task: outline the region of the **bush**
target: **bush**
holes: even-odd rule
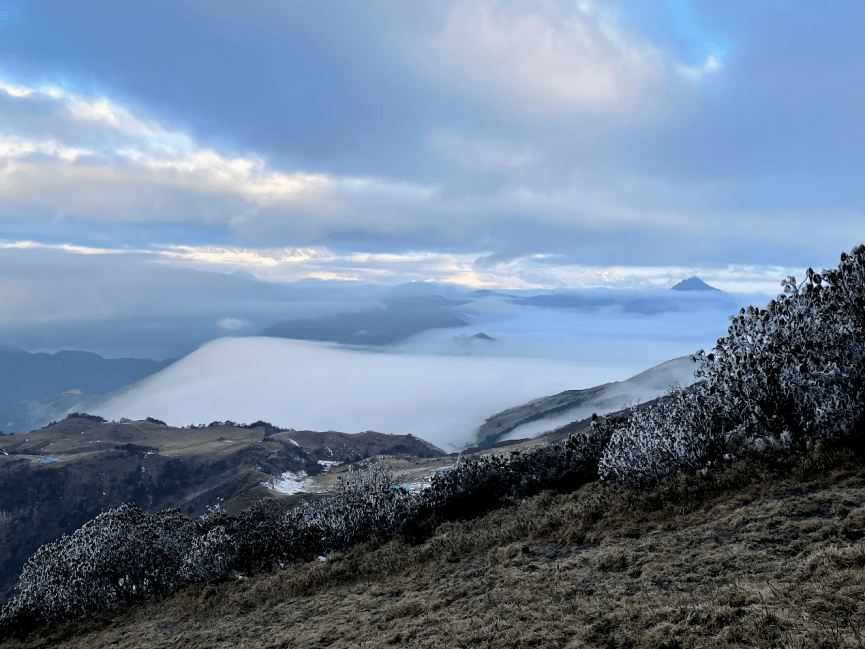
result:
[[[674,388],[666,399],[644,409],[633,410],[629,418],[607,426],[608,442],[599,460],[598,471],[602,479],[629,486],[633,486],[656,481],[668,475],[684,471],[695,472],[710,466],[722,457],[729,440],[723,424],[727,419],[719,399],[696,392],[688,392]]]
[[[165,592],[182,579],[179,572],[195,531],[195,524],[176,510],[169,510],[150,516],[130,504],[99,515],[69,536],[41,547],[25,564],[20,579],[19,594],[3,608],[0,621],[6,624],[13,620],[41,623],[68,619],[94,613]]]
[[[65,419],[83,419],[104,423],[108,420],[100,416],[83,413],[74,412],[66,415]]]
[[[865,247],[859,245],[848,255],[843,253],[838,268],[818,274],[809,268],[801,287],[792,276],[782,282],[785,292],[763,309],[748,307],[732,318],[727,337],[719,339],[709,355],[700,350],[692,358],[701,364],[695,373],[702,381],[689,390],[674,390],[668,400],[632,414],[628,420],[604,428],[608,441],[599,463],[601,478],[629,485],[641,484],[677,472],[703,470],[733,453],[775,446],[793,446],[803,449],[816,440],[848,436],[862,431],[865,395]]]

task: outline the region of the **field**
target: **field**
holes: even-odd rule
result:
[[[322,561],[288,565],[266,574],[185,588],[160,601],[41,631],[37,636],[7,641],[9,647],[630,647],[862,647],[865,616],[865,467],[862,452],[850,448],[750,458],[703,477],[682,477],[650,490],[616,490],[594,482],[566,495],[547,492],[475,520],[444,523],[419,546],[397,541],[366,545]]]

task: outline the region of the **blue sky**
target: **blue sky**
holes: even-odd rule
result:
[[[195,276],[185,270],[249,276],[270,283],[318,281],[389,285],[425,281],[476,288],[569,289],[586,287],[665,288],[694,273],[724,290],[775,294],[785,275],[836,264],[839,253],[865,241],[865,6],[862,2],[598,1],[267,1],[0,1],[0,264],[17,271],[0,275],[0,292],[28,298],[14,324],[42,321],[59,310],[46,286],[69,271],[83,272],[77,290],[107,305],[133,275],[150,274],[157,290]]]

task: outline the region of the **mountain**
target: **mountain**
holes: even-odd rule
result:
[[[719,291],[721,290],[707,284],[694,275],[693,277],[683,280],[671,288],[671,290],[684,291]]]
[[[87,412],[96,404],[105,400],[105,395],[91,395],[85,394],[79,390],[70,390],[65,392],[20,401],[0,409],[0,429],[7,434],[18,434],[40,429],[53,421],[61,420],[70,412]]]
[[[53,646],[122,649],[177,646],[192,648],[247,646],[298,648],[315,647],[564,647],[656,649],[663,647],[861,647],[862,593],[865,589],[863,557],[863,454],[843,449],[833,452],[818,448],[808,457],[779,453],[753,457],[655,487],[637,490],[614,488],[594,480],[572,492],[547,491],[479,516],[433,524],[423,537],[362,544],[347,552],[324,552],[319,560],[287,562],[257,574],[237,575],[173,590],[164,597],[73,622],[44,624],[23,638],[17,628],[3,646],[41,648]]]
[[[269,495],[288,506],[302,497],[278,486],[295,477],[327,483],[329,468],[337,472],[364,458],[386,455],[397,461],[410,456],[415,468],[424,461],[440,462],[445,452],[410,435],[387,435],[371,431],[350,435],[346,433],[280,430],[265,422],[243,425],[223,421],[196,428],[173,428],[153,418],[139,421],[107,422],[96,416],[71,416],[40,430],[21,435],[9,435],[0,440],[0,597],[8,596],[25,560],[40,546],[73,531],[103,511],[129,502],[149,512],[178,507],[188,516],[197,517],[216,504],[232,514]],[[310,485],[304,491],[317,492],[322,488]]]
[[[495,341],[496,339],[482,332],[473,335],[463,334],[454,338],[453,340],[462,343],[468,343],[470,344],[476,341],[480,341],[491,342]]]
[[[346,344],[363,345],[385,345],[393,343],[430,329],[467,326],[468,322],[464,315],[453,309],[465,302],[436,296],[421,296],[416,297],[384,300],[384,308],[356,313],[348,313],[291,320],[267,328],[261,333],[267,336],[316,341],[328,341]]]
[[[60,351],[54,354],[42,353],[28,353],[20,349],[0,349],[0,408],[19,402],[75,390],[88,395],[99,395],[108,393],[130,383],[137,381],[170,365],[174,360],[158,361],[128,358],[106,359],[94,353],[74,351]]]
[[[479,443],[489,445],[504,441],[529,438],[589,418],[594,413],[601,415],[625,408],[629,404],[649,401],[663,395],[671,385],[689,386],[695,382],[694,372],[698,367],[686,356],[665,362],[642,372],[624,381],[608,383],[583,390],[570,390],[551,396],[540,398],[519,406],[509,408],[488,418],[478,430],[477,439]]]

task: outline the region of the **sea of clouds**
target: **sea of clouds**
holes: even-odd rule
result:
[[[727,294],[685,294],[608,291],[574,293],[540,307],[517,295],[485,294],[456,307],[469,319],[469,326],[425,331],[395,345],[372,348],[257,336],[217,338],[176,363],[104,402],[95,412],[110,419],[155,417],[175,426],[224,420],[247,422],[263,419],[283,428],[353,432],[369,430],[398,434],[414,434],[448,451],[463,448],[474,441],[476,431],[486,418],[506,408],[558,392],[625,380],[653,366],[713,344],[727,330],[727,317],[744,298]],[[638,393],[642,399],[665,392],[667,385],[658,385]],[[481,332],[495,340],[473,338]]]

